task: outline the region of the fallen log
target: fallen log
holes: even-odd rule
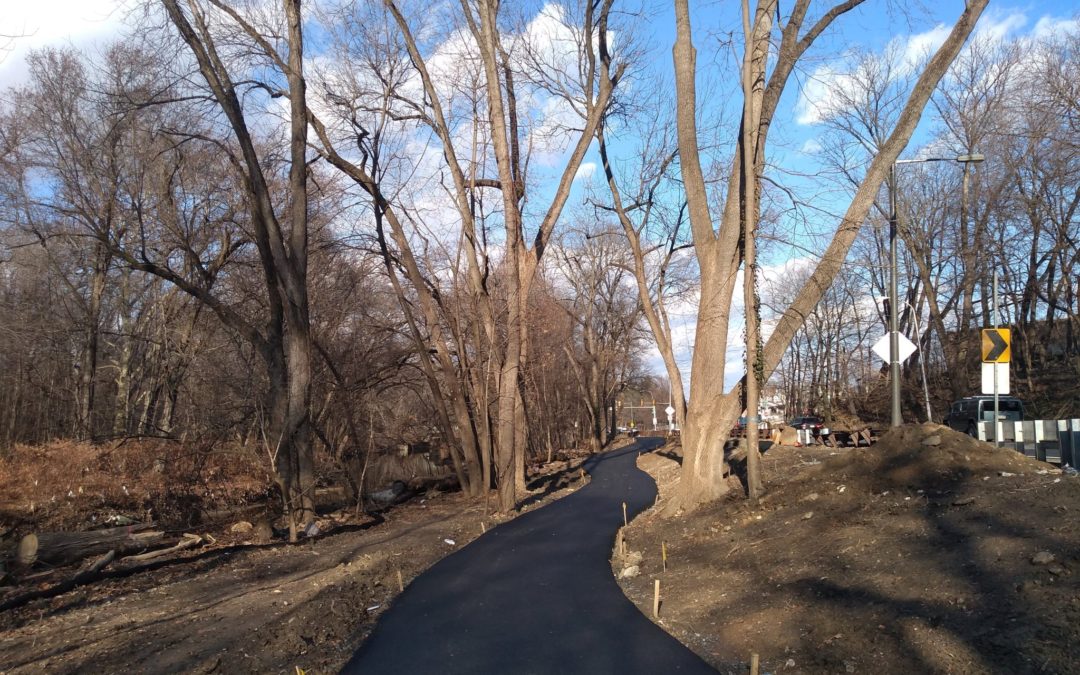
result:
[[[20,542],[18,552],[18,563],[26,568],[36,563],[55,565],[63,565],[114,550],[119,556],[147,549],[160,542],[165,536],[164,531],[147,531],[153,524],[144,524],[84,532],[48,532],[27,534]]]
[[[102,570],[115,559],[116,554],[115,550],[110,550],[91,562],[83,565],[75,574],[52,586],[32,591],[6,599],[0,604],[0,612],[20,606],[37,599],[48,598],[65,593],[79,586],[87,584],[97,579],[102,574]]]
[[[124,557],[122,562],[140,562],[150,560],[173,553],[200,545],[204,543],[201,536],[188,533],[185,533],[180,541],[173,546],[156,550],[150,552]]]
[[[98,573],[115,559],[116,555],[116,550],[111,550],[90,563],[83,566],[78,571],[69,581],[71,587],[87,583],[97,577]]]

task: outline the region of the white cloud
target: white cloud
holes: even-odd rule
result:
[[[823,150],[823,144],[816,138],[811,138],[805,141],[800,151],[803,153],[812,155],[817,154]]]
[[[594,162],[583,162],[579,167],[575,175],[574,180],[583,179],[589,179],[594,175],[598,165]]]
[[[815,69],[801,89],[799,99],[795,106],[797,123],[801,125],[811,125],[820,123],[827,119],[841,107],[841,100],[850,98],[855,86],[855,78],[838,65],[825,64]],[[851,60],[850,55],[844,60]]]
[[[946,41],[951,29],[948,25],[940,24],[926,31],[905,37],[894,38],[878,53],[869,54],[852,50],[833,62],[824,64],[816,68],[802,87],[795,108],[797,123],[801,125],[818,124],[843,111],[851,102],[859,99],[860,82],[888,75],[896,79],[911,75]],[[1024,15],[1012,14],[985,29],[988,35],[1003,34],[1023,25]]]
[[[879,53],[871,56],[869,62],[852,51],[831,62],[817,67],[804,84],[795,107],[797,124],[810,125],[821,123],[841,110],[854,92],[859,68],[873,67],[873,61],[890,64],[895,77],[911,75],[946,39],[951,29],[948,25],[940,24],[930,30],[903,38],[895,38]],[[1030,21],[1024,13],[1013,11],[996,15],[984,16],[976,30],[976,38],[982,42],[998,42],[1019,37]],[[1036,40],[1080,31],[1080,19],[1042,16],[1024,36]],[[812,141],[808,141],[802,151],[812,153]]]
[[[1027,22],[1027,18],[1023,13],[1014,12],[1003,16],[984,16],[980,21],[976,29],[976,35],[978,39],[996,42],[1004,39],[1021,29]]]
[[[1067,19],[1044,16],[1038,20],[1031,32],[1032,37],[1038,39],[1080,32],[1080,19],[1073,18]]]
[[[818,124],[844,111],[854,101],[860,100],[861,82],[872,81],[887,75],[895,77],[910,73],[935,49],[939,46],[948,34],[948,29],[943,26],[938,26],[928,31],[905,38],[895,38],[880,53],[874,54],[852,50],[834,62],[824,64],[815,69],[802,88],[796,107],[796,121],[802,125]]]
[[[943,43],[952,29],[944,24],[940,24],[928,31],[911,36],[903,46],[902,57],[899,65],[902,71],[909,73],[929,58]]]
[[[0,33],[13,37],[6,53],[0,51],[0,89],[16,86],[25,81],[28,75],[25,59],[30,50],[43,47],[72,45],[79,47],[117,36],[124,18],[130,8],[130,2],[123,0],[34,0],[19,2],[6,2],[3,11],[3,26]]]

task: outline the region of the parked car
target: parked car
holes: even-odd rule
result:
[[[993,422],[994,412],[994,397],[984,395],[966,397],[952,403],[950,410],[945,419],[945,424],[955,430],[967,433],[973,437],[977,437],[977,423],[981,421]],[[1024,419],[1024,405],[1020,399],[1009,396],[998,396],[998,421],[1020,421]]]
[[[747,420],[747,416],[741,416],[731,432],[731,437],[742,437],[746,435]],[[769,422],[763,420],[758,423],[759,434],[767,435],[770,428]]]
[[[824,432],[827,433],[825,428],[824,421],[821,417],[813,416],[801,416],[795,418],[788,423],[788,426],[796,429],[811,430],[815,438],[819,436]]]

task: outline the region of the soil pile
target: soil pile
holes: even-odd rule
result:
[[[1080,631],[1080,480],[1048,465],[934,425],[911,425],[889,432],[874,447],[857,449],[773,447],[762,457],[768,493],[755,508],[738,496],[668,521],[655,512],[644,513],[624,531],[626,545],[639,570],[619,582],[645,615],[652,615],[653,579],[661,580],[660,624],[722,672],[745,673],[752,652],[760,655],[764,673],[1080,673],[1080,659],[1075,650]],[[659,455],[641,457],[641,466],[659,479],[662,503],[675,484],[674,460]],[[625,557],[615,559],[613,573],[620,575]]]
[[[1011,450],[1002,450],[941,425],[925,424],[904,426],[888,431],[873,447],[857,449],[828,459],[810,478],[848,477],[853,487],[879,491],[892,488],[931,489],[939,490],[957,488],[970,477],[989,475],[1002,472],[1018,474],[1047,468],[1044,464]]]

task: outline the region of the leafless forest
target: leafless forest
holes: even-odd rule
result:
[[[896,166],[901,246],[901,329],[921,350],[904,365],[906,415],[922,420],[920,358],[929,378],[937,418],[978,383],[978,328],[990,324],[990,272],[1001,273],[1002,323],[1014,328],[1014,387],[1050,416],[1080,399],[1080,217],[1080,32],[1064,30],[1006,40],[976,29],[987,0],[956,3],[945,37],[924,54],[844,52],[845,77],[832,80],[811,174],[794,165],[784,129],[793,124],[781,96],[793,97],[831,47],[820,45],[875,2],[749,2],[727,45],[676,0],[674,33],[648,38],[649,10],[608,0],[537,5],[486,0],[438,5],[407,1],[321,3],[160,0],[133,9],[126,38],[93,50],[50,48],[31,53],[29,81],[0,95],[0,454],[62,438],[105,444],[127,439],[167,439],[174,457],[242,456],[265,467],[271,493],[285,508],[293,535],[313,518],[315,486],[359,481],[373,457],[425,442],[443,454],[467,496],[497,491],[498,508],[509,511],[526,495],[527,466],[563,447],[601,448],[615,432],[612,408],[624,393],[672,400],[683,429],[684,465],[675,507],[690,507],[729,490],[721,445],[742,409],[756,409],[762,388],[782,394],[788,409],[885,417],[886,379],[869,346],[885,332],[879,297],[886,295],[890,168],[899,157],[986,156],[977,166],[950,161]],[[696,308],[691,368],[679,370],[679,306]],[[726,388],[727,343],[745,338],[742,384]],[[655,343],[665,366],[659,373],[647,365]],[[751,452],[749,488],[760,489]]]

